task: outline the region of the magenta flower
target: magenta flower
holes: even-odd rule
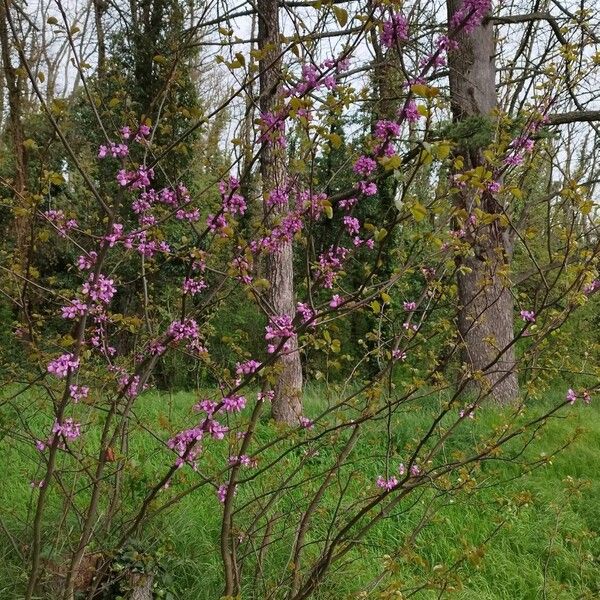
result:
[[[197,294],[208,287],[204,280],[200,279],[186,278],[183,283],[182,290],[184,294],[193,295]]]
[[[360,229],[360,222],[357,218],[349,216],[343,216],[343,223],[349,235],[353,235],[358,233]]]
[[[227,412],[241,412],[245,408],[246,402],[246,397],[239,395],[234,395],[232,396],[224,397],[222,401],[223,403],[223,409]]]
[[[66,440],[70,441],[74,440],[81,435],[81,426],[79,423],[75,422],[71,418],[67,418],[61,423],[57,421],[53,424],[52,433],[63,436]]]
[[[409,123],[414,123],[418,122],[421,117],[421,115],[418,110],[418,108],[414,100],[410,100],[407,105],[403,110],[403,115]]]
[[[261,363],[255,360],[249,360],[242,363],[236,363],[236,374],[241,376],[242,375],[250,375],[254,373],[261,367]]]
[[[356,186],[359,191],[366,196],[372,196],[377,194],[377,185],[373,182],[363,181],[359,181]]]
[[[59,378],[64,378],[67,374],[69,370],[77,370],[81,362],[71,354],[64,354],[49,363],[46,370]]]
[[[336,294],[331,298],[329,305],[332,308],[336,308],[340,306],[344,301],[342,297],[340,295]]]
[[[89,387],[72,384],[69,386],[70,396],[74,402],[78,402],[80,400],[87,397],[89,393]]]
[[[398,484],[397,477],[393,476],[387,479],[379,475],[376,481],[376,485],[386,491],[389,491],[395,488]]]
[[[307,323],[314,318],[314,311],[310,308],[308,304],[299,302],[297,304],[297,312],[301,317],[303,323]],[[314,322],[313,325],[314,327]]]
[[[309,418],[304,416],[300,416],[299,419],[299,423],[302,428],[309,430],[314,428],[314,422]]]
[[[271,316],[268,324],[265,328],[265,340],[269,341],[274,340],[278,342],[290,338],[295,334],[292,317],[288,315]],[[268,345],[268,352],[271,353],[275,352],[277,344],[272,343]],[[287,344],[284,345],[284,350],[289,349]]]
[[[78,299],[70,300],[70,303],[62,308],[61,311],[62,318],[67,319],[74,319],[85,314],[88,308],[87,305]]]
[[[168,331],[169,335],[171,335],[174,341],[179,341],[185,339],[191,340],[197,338],[199,334],[199,327],[197,323],[194,319],[189,318],[182,321],[173,321],[170,325]]]
[[[400,125],[395,122],[387,120],[378,120],[375,126],[375,137],[381,140],[385,140],[391,137],[397,137],[400,133]]]
[[[523,321],[527,323],[535,323],[536,319],[536,316],[534,311],[523,310],[519,313]]]
[[[99,273],[94,283],[94,275],[90,274],[88,282],[84,283],[82,287],[82,294],[90,297],[93,301],[108,304],[112,299],[117,290],[112,279],[107,278],[102,274]]]
[[[408,23],[405,17],[401,13],[392,14],[391,18],[383,23],[383,29],[381,35],[381,44],[388,49],[394,46],[399,42],[408,40]]]
[[[366,177],[370,175],[377,167],[376,161],[366,156],[361,156],[356,161],[353,166],[353,171],[357,174]]]
[[[86,256],[82,256],[84,255],[79,256],[76,263],[79,270],[87,270],[91,269],[95,262],[97,258],[97,252],[92,251]]]
[[[395,361],[402,361],[406,360],[407,356],[406,352],[399,349],[397,349],[392,351],[392,359]]]

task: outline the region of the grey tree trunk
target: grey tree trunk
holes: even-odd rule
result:
[[[260,62],[260,97],[259,106],[262,113],[274,113],[277,108],[280,84],[281,50],[278,7],[278,0],[258,0],[258,46],[262,52]],[[293,425],[297,425],[302,412],[302,373],[297,338],[291,340],[290,349],[278,359],[275,366],[279,373],[272,406],[272,415],[275,420]],[[270,284],[269,297],[271,308],[276,315],[295,315],[292,242],[286,242],[278,250],[269,255],[267,263],[267,278]],[[275,188],[285,186],[285,157],[284,150],[275,144],[263,141],[260,160],[263,196]],[[289,211],[289,205],[285,205],[270,213],[270,222],[273,222]]]
[[[458,277],[459,308],[458,325],[463,344],[463,360],[473,378],[467,387],[472,391],[491,394],[499,403],[511,403],[517,398],[519,392],[514,348],[511,344],[514,336],[514,305],[506,274],[513,250],[508,232],[496,221],[490,225],[478,226],[466,234],[471,246],[470,255],[460,259],[461,273]],[[495,48],[493,27],[489,24],[478,26],[471,34],[460,34],[458,40],[460,49],[449,53],[449,77],[452,113],[455,122],[478,116],[493,118],[492,113],[497,104],[495,81],[496,69],[494,57]],[[469,214],[475,206],[490,214],[499,214],[502,208],[492,194],[486,193],[478,200],[466,191],[460,195],[459,203]],[[459,152],[464,158],[464,169],[474,168],[483,163],[480,149],[461,148]],[[463,0],[448,0],[447,5],[449,19],[460,7]]]

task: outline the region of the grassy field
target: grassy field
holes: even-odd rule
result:
[[[416,585],[453,562],[466,549],[471,549],[470,558],[458,569],[462,582],[446,595],[463,600],[565,600],[600,598],[600,411],[599,404],[573,406],[551,421],[530,449],[531,456],[552,452],[575,428],[582,428],[578,439],[549,464],[519,478],[515,466],[494,463],[486,489],[444,506],[411,545],[411,556],[399,552],[418,515],[392,515],[381,523],[343,564],[333,570],[329,582],[316,594],[315,598],[400,597],[384,594],[384,589]],[[140,542],[146,552],[166,547],[166,563],[174,596],[183,600],[219,598],[222,587],[222,570],[219,554],[220,510],[213,487],[203,486],[148,524]],[[29,485],[39,462],[34,450],[17,440],[15,418],[5,406],[1,411],[2,447],[0,498],[0,600],[21,598],[26,572],[23,556],[27,551],[25,521],[36,493]],[[140,429],[132,436],[126,499],[141,497],[163,471],[168,459],[158,442]],[[182,393],[171,396],[148,393],[140,399],[138,417],[158,433],[173,430],[188,421],[192,396]],[[447,451],[468,449],[481,428],[488,428],[500,419],[496,408],[482,409],[475,420],[468,422]],[[373,449],[373,438],[368,434],[361,438],[354,452],[366,481],[373,481],[381,471],[381,459]],[[426,425],[429,411],[423,407],[399,416],[394,423],[394,435],[399,443]],[[22,409],[23,419],[32,430],[47,426],[39,400],[31,394]],[[284,569],[288,554],[280,549],[268,556],[268,570]],[[307,398],[308,414],[318,411],[322,401],[316,389]],[[256,435],[265,441],[274,433],[272,423],[262,422]],[[398,557],[394,571],[380,577],[387,555]],[[99,431],[89,426],[86,441],[92,451],[97,444]],[[50,495],[49,518],[60,513],[60,498]],[[482,553],[477,550],[499,523],[503,524]],[[423,589],[414,598],[439,598],[439,592]],[[203,460],[216,463],[225,457],[209,450]],[[177,485],[194,482],[194,475],[189,468]],[[294,490],[286,501],[292,502],[303,490]],[[553,399],[530,408],[532,415]],[[501,486],[491,485],[499,478],[510,480]],[[370,589],[369,595],[357,596],[356,590]],[[247,590],[244,597],[260,597]]]

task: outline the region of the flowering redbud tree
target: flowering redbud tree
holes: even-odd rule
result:
[[[307,599],[325,588],[335,567],[360,558],[360,548],[386,519],[400,516],[412,525],[401,533],[409,544],[444,505],[479,490],[496,460],[513,462],[522,473],[544,465],[553,457],[528,452],[546,422],[560,411],[593,400],[594,382],[565,384],[562,401],[539,412],[528,406],[557,375],[557,333],[600,287],[594,275],[599,248],[590,201],[594,172],[563,173],[564,186],[547,190],[536,175],[551,172],[559,151],[551,134],[558,125],[587,120],[584,106],[569,104],[590,67],[584,52],[579,66],[547,37],[542,45],[558,61],[553,69],[527,74],[536,92],[516,91],[513,104],[496,96],[493,72],[491,106],[467,111],[456,94],[479,84],[472,64],[461,71],[466,83],[457,87],[460,53],[488,41],[495,25],[526,25],[484,0],[451,1],[448,21],[409,2],[353,2],[304,7],[319,23],[313,34],[272,32],[279,20],[278,3],[258,2],[271,10],[258,48],[218,58],[237,86],[222,103],[176,137],[158,145],[157,136],[169,133],[161,114],[109,124],[95,112],[103,139],[87,162],[78,157],[61,122],[40,93],[39,102],[66,154],[66,165],[94,203],[93,210],[77,210],[77,205],[37,206],[34,225],[72,253],[69,284],[37,280],[34,272],[14,274],[15,282],[28,281],[48,315],[18,326],[28,365],[8,386],[2,402],[20,417],[11,441],[32,457],[31,507],[26,520],[28,578],[22,593],[28,600],[47,593],[52,565],[60,565],[57,598],[104,598],[114,584],[115,554],[185,499],[210,497],[209,510],[220,521],[211,546],[223,566],[219,580],[224,597]],[[209,125],[245,94],[256,118],[247,120],[218,176],[201,185],[167,173],[163,167],[189,135]],[[159,427],[140,416],[169,355],[196,366],[206,375],[202,385],[192,384],[184,421]],[[369,97],[367,82],[374,69],[371,52],[390,69],[385,89],[397,98],[394,110],[363,128]],[[291,395],[287,372],[293,360],[307,380],[322,381],[319,407],[304,406],[297,388],[282,424],[270,423],[271,405]],[[252,306],[261,335],[248,347],[215,333],[225,313],[240,311],[240,302]],[[141,486],[134,487],[135,437],[153,443],[162,468]],[[520,393],[498,411],[499,422],[472,429],[483,407],[491,406],[505,379],[520,379]],[[464,557],[425,577],[422,586],[446,590]],[[401,440],[398,427],[416,411],[428,415],[428,426]],[[149,272],[176,278],[175,292],[166,301],[160,287],[149,285]],[[118,300],[135,281],[141,291],[137,305],[126,307]],[[510,321],[490,322],[491,305],[509,307]],[[363,323],[361,333],[340,341],[349,323]],[[39,95],[38,79],[23,54],[23,67]],[[472,444],[459,450],[455,440],[472,430]],[[94,83],[78,65],[91,102]],[[531,292],[516,290],[532,280],[539,287]],[[355,449],[367,445],[369,464]],[[36,391],[36,406],[26,405],[32,389]],[[341,42],[329,48],[321,42],[333,37]],[[224,46],[233,33],[219,29]],[[465,348],[484,357],[465,359]],[[448,64],[454,69],[447,96]],[[347,123],[344,140],[335,127]],[[331,157],[343,146],[339,165]],[[503,52],[518,52],[503,40]],[[398,589],[408,596],[422,588]],[[547,232],[547,245],[535,242]],[[367,584],[357,580],[356,594]]]

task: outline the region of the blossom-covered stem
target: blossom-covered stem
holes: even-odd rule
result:
[[[56,458],[60,442],[60,436],[55,434],[50,444],[45,474],[38,495],[33,523],[33,536],[31,560],[31,569],[26,594],[26,600],[30,600],[35,592],[38,583],[41,551],[41,531],[46,499],[51,480],[54,474],[56,465]],[[73,378],[73,369],[68,369],[66,376],[63,394],[56,408],[55,417],[57,422],[62,422],[64,415],[65,409],[70,399],[70,388]],[[87,310],[80,318],[76,330],[76,339],[72,354],[75,360],[79,359],[83,344],[88,314]],[[108,245],[100,245],[94,271],[94,282],[99,275],[108,250]],[[109,219],[106,228],[106,235],[112,230],[112,220]],[[67,575],[67,584],[72,581],[71,569]],[[65,585],[65,590],[69,586]]]

